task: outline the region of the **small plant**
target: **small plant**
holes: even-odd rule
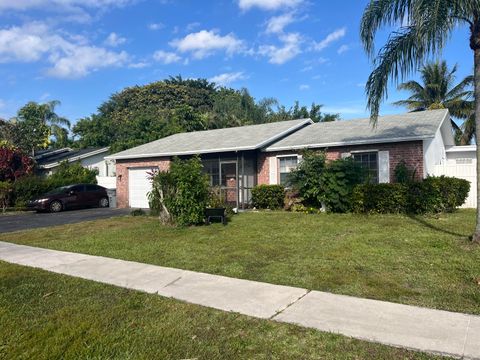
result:
[[[3,214],[8,206],[11,194],[13,190],[13,188],[12,183],[11,183],[7,181],[0,181],[0,206],[2,209]]]
[[[146,212],[142,209],[135,209],[130,212],[130,215],[135,217],[138,216],[145,216],[146,214]]]
[[[394,170],[394,179],[396,183],[406,184],[414,181],[416,173],[416,171],[412,170],[408,167],[406,162],[402,159],[396,166]]]
[[[252,202],[253,206],[259,209],[268,209],[272,210],[277,209],[281,209],[284,205],[285,194],[285,190],[283,186],[279,185],[267,185],[266,184],[255,186],[252,190]]]

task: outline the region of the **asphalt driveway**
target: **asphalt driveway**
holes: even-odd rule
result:
[[[45,227],[76,223],[99,219],[103,219],[118,216],[126,215],[130,213],[131,209],[99,208],[91,208],[93,209],[74,210],[57,213],[43,213],[29,212],[17,214],[0,215],[0,233],[10,232]]]

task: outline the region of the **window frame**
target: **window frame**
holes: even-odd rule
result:
[[[354,161],[358,161],[355,159],[355,155],[359,155],[374,154],[376,155],[376,178],[374,182],[371,183],[375,184],[379,184],[380,182],[380,170],[379,157],[379,153],[380,151],[376,149],[372,149],[370,150],[366,150],[354,151],[350,152],[350,156],[352,157]],[[368,166],[369,167],[366,167],[370,174],[370,172],[371,168]],[[359,163],[363,165],[363,161],[359,161]],[[370,165],[370,160],[369,158],[368,165],[369,165]]]
[[[299,163],[301,158],[300,157],[298,154],[286,154],[284,155],[280,155],[276,156],[277,164],[277,183],[278,185],[282,185],[288,187],[288,183],[286,183],[282,184],[281,179],[281,174],[284,173],[280,171],[281,166],[280,165],[280,161],[281,159],[290,158],[295,158],[297,163],[295,168],[297,167]],[[291,169],[290,171],[285,174],[287,174],[291,172]]]

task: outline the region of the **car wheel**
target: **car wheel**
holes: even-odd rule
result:
[[[104,208],[108,207],[109,205],[109,199],[106,197],[102,197],[99,201],[99,207]]]
[[[63,206],[61,202],[56,200],[56,201],[51,202],[49,207],[50,211],[50,212],[54,213],[59,212],[63,210]]]

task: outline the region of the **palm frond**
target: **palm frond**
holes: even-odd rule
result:
[[[407,81],[398,85],[397,89],[400,90],[410,91],[412,93],[420,93],[424,91],[424,87],[419,83],[416,81]]]
[[[418,41],[416,27],[410,26],[399,32],[395,32],[389,39],[386,44],[381,50],[375,62],[376,67],[372,72],[367,81],[365,90],[367,97],[367,107],[371,112],[371,120],[374,125],[377,121],[381,102],[388,96],[388,84],[390,80],[395,81],[413,71],[422,63],[424,57],[425,51],[422,47],[422,43]]]
[[[464,78],[460,83],[455,86],[449,91],[447,92],[446,97],[449,98],[453,98],[459,96],[460,94],[465,92],[465,88],[473,86],[474,82],[474,76],[472,75]],[[473,93],[470,90],[469,93]]]

